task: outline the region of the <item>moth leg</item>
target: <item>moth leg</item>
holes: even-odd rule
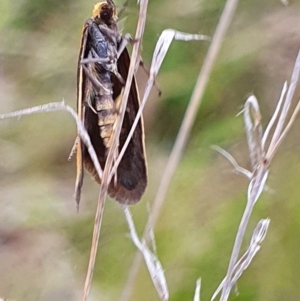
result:
[[[109,63],[110,61],[110,59],[108,58],[104,58],[96,57],[94,58],[88,58],[81,60],[81,64],[95,63],[99,63],[103,64],[104,63]]]
[[[83,69],[87,76],[90,81],[95,88],[99,91],[102,89],[106,91],[108,93],[111,91],[105,87],[92,75],[90,71],[85,65],[86,64],[82,64]]]
[[[125,81],[124,80],[118,71],[116,66],[116,57],[113,55],[109,55],[111,56],[104,59],[101,59],[96,52],[92,48],[93,57],[94,55],[94,60],[99,59],[99,63],[107,70],[111,72],[115,75],[122,85],[125,85]],[[117,57],[119,57],[118,55],[117,53]]]
[[[116,38],[118,41],[121,37],[120,33],[117,31],[111,29],[106,26],[108,25],[99,25],[99,28],[102,34],[104,34],[107,39],[112,43],[115,44],[116,42]]]
[[[113,58],[106,57],[108,58],[100,58],[96,52],[92,48],[91,52],[92,51],[94,57],[82,60],[81,63],[84,67],[84,64],[93,63],[98,63],[102,65],[105,69],[111,72],[115,75],[122,85],[125,85],[125,81],[124,80],[118,71],[117,68],[113,68],[109,67],[110,65],[115,66],[117,65],[113,64],[110,64],[113,59]],[[103,87],[103,89],[108,90],[100,84],[94,77],[93,80],[94,81],[98,82],[96,83],[92,82],[95,88]],[[84,69],[89,79],[91,79],[91,76],[89,71],[86,65]]]
[[[122,85],[124,86],[125,85],[125,81],[124,80],[120,74],[116,69],[114,72],[114,73],[117,78]]]
[[[150,77],[150,73],[148,69],[145,67],[143,59],[140,56],[139,64],[140,66],[148,76],[149,77]],[[154,87],[155,87],[157,91],[159,96],[163,95],[162,94],[162,92],[158,85],[157,86],[155,79],[154,82]]]
[[[118,58],[119,58],[121,54],[124,50],[128,44],[128,43],[133,44],[135,41],[131,36],[129,33],[127,34],[125,34],[121,39],[121,41],[118,48]]]

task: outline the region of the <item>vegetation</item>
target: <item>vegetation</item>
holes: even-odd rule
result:
[[[265,128],[274,110],[284,82],[290,78],[299,47],[299,3],[293,0],[287,8],[278,0],[240,2],[214,67],[182,159],[171,182],[155,231],[158,256],[163,266],[172,300],[193,300],[196,279],[202,277],[201,300],[209,300],[226,273],[237,229],[246,204],[248,181],[241,176],[234,174],[232,166],[209,146],[218,145],[231,153],[241,165],[250,168],[243,118],[234,116],[241,111],[247,97],[253,92],[258,98]],[[86,173],[80,211],[77,215],[73,194],[75,175],[75,163],[67,160],[77,132],[73,120],[63,112],[57,112],[1,121],[0,126],[0,197],[0,263],[1,269],[0,296],[17,300],[80,300],[88,262],[95,210],[99,187]],[[76,73],[81,27],[90,14],[93,3],[84,1],[27,0],[17,5],[6,0],[0,0],[1,19],[0,24],[0,114],[63,99],[72,107],[76,107]],[[232,293],[229,300],[297,300],[299,293],[297,280],[300,272],[298,255],[300,223],[298,206],[299,184],[299,164],[298,121],[294,126],[274,159],[265,191],[254,209],[242,250],[246,249],[254,228],[261,218],[270,217],[271,223],[261,250],[238,282],[239,295]],[[149,172],[149,186],[143,200],[131,209],[138,233],[141,237],[148,217],[147,203],[151,206],[199,72],[209,47],[207,42],[187,42],[175,41],[172,45],[156,81],[163,92],[160,99],[154,90],[145,110],[146,138]],[[136,250],[128,235],[129,230],[122,212],[116,202],[109,200],[106,204],[90,300],[118,300],[123,290]],[[172,28],[185,32],[213,35],[225,2],[204,0],[200,1],[152,0],[149,4],[142,54],[145,64],[149,66],[157,38],[163,29]],[[142,264],[135,282],[131,300],[159,300],[146,269]],[[139,7],[131,0],[124,16],[124,31],[134,35]],[[139,69],[138,78],[141,88],[147,79],[146,73]]]

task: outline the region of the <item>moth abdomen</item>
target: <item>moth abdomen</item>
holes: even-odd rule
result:
[[[99,96],[99,94],[96,98],[95,105],[95,109],[97,113],[98,119],[99,132],[100,136],[103,140],[104,146],[108,149],[111,145],[111,137],[113,132],[113,128],[117,118],[117,113],[115,104],[111,96],[112,95],[107,95]]]

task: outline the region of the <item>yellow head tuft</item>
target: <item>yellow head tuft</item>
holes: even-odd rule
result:
[[[112,6],[113,8],[113,19],[116,20],[117,20],[117,15],[115,6],[112,1],[102,1],[104,2],[99,2],[94,5],[94,8],[92,13],[92,17],[95,18],[101,14],[102,9],[108,6]]]

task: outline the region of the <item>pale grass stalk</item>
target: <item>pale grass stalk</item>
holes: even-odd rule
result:
[[[215,145],[214,144],[211,148],[217,151],[225,157],[226,157],[228,161],[232,164],[236,172],[245,176],[246,178],[251,179],[252,177],[252,173],[246,169],[240,166],[237,162],[233,157],[232,155],[231,155],[223,149]]]
[[[166,280],[162,266],[157,256],[155,247],[153,249],[152,253],[147,246],[145,241],[140,241],[136,232],[134,224],[129,208],[126,206],[122,206],[129,228],[130,232],[130,236],[133,242],[137,248],[142,254],[150,275],[157,292],[159,296],[162,301],[169,301],[169,293]],[[152,233],[152,245],[155,246],[154,233]]]
[[[271,152],[274,152],[275,148],[275,144],[277,144],[280,136],[282,133],[283,129],[289,109],[291,105],[295,90],[298,82],[300,70],[300,52],[299,52],[297,57],[292,75],[290,84],[286,93],[285,97],[285,101],[280,115],[279,120],[272,138],[270,144],[267,155],[271,157]]]
[[[285,82],[281,93],[280,98],[276,107],[275,112],[274,112],[272,117],[267,127],[263,136],[262,142],[263,148],[264,148],[270,132],[272,128],[275,124],[275,122],[277,118],[280,111],[280,109],[284,100],[284,98],[286,94],[287,88],[288,87],[287,82]]]
[[[25,115],[30,115],[36,113],[64,110],[69,112],[75,120],[77,125],[77,131],[82,141],[86,146],[94,165],[99,177],[102,178],[106,174],[104,169],[104,175],[100,166],[97,156],[93,147],[91,143],[90,138],[81,121],[78,117],[76,112],[72,108],[67,105],[63,102],[51,103],[34,107],[5,114],[0,114],[0,119],[3,119],[15,117],[19,117]],[[104,202],[100,203],[98,202],[96,218],[95,222],[97,225],[101,225],[102,214],[103,212]],[[89,282],[86,281],[83,300],[86,300],[90,287],[92,276],[92,271],[89,275],[90,269],[90,265],[89,267],[88,274],[89,278]],[[91,253],[92,253],[91,257],[95,258],[96,256],[97,247],[91,249]],[[94,232],[93,240],[96,239]],[[101,187],[100,192],[101,194]],[[103,195],[100,196],[103,197]],[[100,228],[99,231],[100,234]]]
[[[270,221],[269,217],[268,219],[264,219],[260,220],[253,232],[252,238],[251,239],[250,244],[247,250],[244,254],[239,260],[236,264],[234,270],[234,276],[232,280],[232,285],[234,285],[242,274],[245,269],[247,269],[254,257],[260,249],[261,247],[260,245],[266,236]]]
[[[244,118],[248,144],[252,166],[252,172],[248,171],[252,176],[248,187],[247,202],[245,210],[241,221],[238,230],[230,260],[226,276],[214,294],[212,300],[216,297],[218,293],[222,290],[220,301],[224,301],[228,300],[229,295],[238,278],[240,277],[245,268],[249,265],[255,254],[252,252],[252,256],[247,257],[247,264],[240,263],[245,261],[238,260],[241,246],[247,226],[249,222],[254,206],[264,189],[266,181],[268,177],[269,169],[270,164],[279,146],[295,120],[300,110],[300,102],[298,102],[288,122],[287,118],[291,105],[296,87],[299,81],[300,69],[300,51],[299,51],[293,71],[290,84],[288,88],[286,84],[284,84],[277,106],[264,135],[262,135],[261,118],[258,102],[255,96],[251,96],[247,99],[244,110]],[[240,171],[240,167],[231,156],[223,150],[222,154]],[[270,130],[274,126],[276,126],[268,148],[266,143]],[[267,227],[269,222],[266,221],[265,226]],[[274,122],[278,119],[277,126]],[[237,268],[240,264],[242,268]],[[263,236],[264,239],[266,229]]]
[[[114,154],[118,146],[119,137],[125,113],[129,94],[133,77],[134,76],[135,68],[139,61],[141,44],[145,25],[148,0],[140,0],[140,9],[139,16],[135,38],[135,42],[133,47],[130,65],[121,103],[120,114],[112,141],[112,145],[109,151],[106,162],[99,194],[95,218],[92,242],[89,263],[85,282],[82,301],[86,301],[90,290],[98,247],[103,213],[110,177],[111,169],[115,158]]]
[[[32,114],[56,111],[65,111],[69,112],[74,119],[77,125],[78,133],[83,142],[86,146],[93,162],[96,170],[100,177],[103,172],[98,160],[94,149],[91,143],[90,138],[81,121],[78,117],[76,112],[70,106],[66,105],[64,101],[60,102],[50,103],[20,110],[9,113],[4,114],[0,114],[0,119],[14,118]]]
[[[244,213],[239,227],[234,246],[227,274],[223,282],[221,300],[223,301],[228,300],[229,294],[233,286],[232,281],[232,277],[238,257],[243,239],[253,208],[258,198],[264,187],[265,182],[267,178],[268,172],[263,166],[258,170],[257,174],[251,181],[248,188],[248,199]]]
[[[116,171],[119,164],[126,150],[142,114],[142,112],[149,97],[152,88],[155,83],[155,79],[159,71],[163,61],[166,55],[173,40],[181,40],[185,41],[198,40],[209,40],[209,37],[204,35],[190,34],[179,32],[172,29],[167,29],[162,32],[156,45],[153,56],[150,69],[150,75],[148,80],[146,86],[142,101],[133,124],[128,135],[120,153],[112,168],[109,179],[111,179]]]
[[[182,40],[208,40],[208,36],[186,34],[169,29],[163,32],[157,44],[156,51],[154,52],[153,59],[150,71],[150,76],[146,88],[142,103],[130,132],[117,160],[114,156],[115,150],[118,146],[118,136],[119,136],[123,118],[126,108],[126,101],[124,99],[129,92],[131,86],[130,79],[132,80],[133,76],[130,77],[130,70],[132,76],[139,57],[139,51],[140,43],[136,42],[134,45],[136,50],[132,53],[131,64],[132,68],[129,69],[129,73],[124,92],[122,96],[123,98],[121,109],[121,116],[118,120],[118,124],[113,134],[113,143],[107,158],[104,173],[102,170],[94,150],[91,144],[90,139],[81,122],[73,109],[63,103],[52,103],[8,114],[0,115],[0,118],[18,117],[24,115],[39,112],[46,112],[54,110],[66,110],[70,112],[77,122],[78,132],[79,136],[86,145],[94,164],[98,174],[102,181],[99,194],[94,227],[92,244],[88,269],[83,294],[83,300],[87,299],[90,289],[95,261],[97,253],[98,244],[105,201],[108,185],[113,177],[140,118],[145,104],[155,80],[157,74],[165,56],[173,39]],[[164,273],[159,262],[155,257],[146,255],[149,253],[137,246],[143,254],[153,282],[162,300],[168,300],[168,293],[165,278],[156,276]],[[136,36],[136,41],[141,41],[144,28],[140,21],[139,23]],[[156,259],[157,272],[154,273],[150,263],[152,258]],[[141,15],[146,17],[146,6],[147,2],[143,1],[141,9]],[[71,157],[76,146],[76,142],[71,152]],[[131,224],[134,222],[131,219]]]
[[[116,171],[119,163],[121,159],[125,152],[126,148],[129,143],[141,114],[143,109],[150,94],[152,88],[155,83],[155,79],[160,69],[162,63],[164,59],[173,40],[181,40],[185,41],[196,40],[209,40],[209,37],[204,35],[190,34],[179,32],[172,29],[168,29],[163,31],[159,38],[155,48],[151,64],[150,71],[150,75],[148,80],[146,86],[142,101],[135,120],[128,136],[120,153],[118,158],[115,163],[111,171],[109,180],[111,179]],[[131,285],[130,278],[122,293],[121,300],[128,298],[131,292],[133,286],[133,282]],[[152,232],[152,228],[149,228],[148,233]],[[151,214],[149,212],[149,217]]]
[[[275,154],[276,151],[285,137],[287,133],[290,129],[296,119],[297,116],[300,109],[300,102],[298,102],[296,107],[289,121],[281,135],[278,139],[273,149],[272,148],[269,154],[269,158],[272,159]]]
[[[7,114],[0,115],[0,119],[13,117],[17,117],[34,113],[45,112],[59,110],[66,110],[70,112],[77,122],[78,133],[82,140],[86,145],[94,164],[99,177],[102,181],[102,185],[100,186],[100,190],[95,217],[94,229],[89,263],[84,288],[82,301],[86,301],[90,290],[97,251],[100,233],[102,218],[109,180],[109,176],[112,165],[113,164],[115,151],[118,146],[118,140],[127,104],[128,97],[135,68],[138,62],[141,43],[146,19],[146,15],[148,0],[142,0],[140,4],[140,15],[137,27],[137,30],[135,38],[136,42],[134,43],[128,75],[123,95],[122,96],[122,104],[120,110],[120,117],[118,120],[118,124],[113,136],[113,142],[108,155],[104,171],[102,171],[94,150],[91,144],[90,139],[82,123],[78,118],[76,113],[71,107],[67,106],[63,103],[52,103],[27,109]]]
[[[245,104],[244,113],[244,119],[247,139],[252,168],[254,170],[259,162],[261,162],[263,157],[262,136],[261,116],[258,104],[256,97],[252,94],[247,100]]]
[[[266,235],[269,225],[270,221],[269,219],[265,219],[260,221],[259,222],[253,232],[253,233],[250,244],[247,250],[244,254],[235,265],[234,268],[233,273],[233,277],[231,282],[231,286],[234,286],[238,279],[242,274],[244,270],[246,270],[249,265],[258,251],[260,250],[260,245],[264,239]],[[223,287],[225,280],[224,278],[223,280],[215,292],[211,299],[211,301],[213,301],[217,296]]]
[[[200,301],[200,297],[201,285],[201,278],[199,278],[196,282],[196,286],[194,296],[193,301]]]
[[[165,196],[172,178],[176,170],[188,137],[195,120],[202,98],[214,64],[228,28],[231,22],[239,0],[227,0],[218,24],[206,57],[200,72],[192,95],[187,109],[178,134],[173,148],[168,161],[152,207],[152,211],[150,215],[144,231],[143,237],[146,239],[150,228],[154,228],[159,217],[162,206],[164,202]],[[142,257],[141,257],[140,253],[136,253],[134,260],[128,275],[127,280],[120,298],[119,301],[128,301],[132,293],[138,270],[140,266]]]

